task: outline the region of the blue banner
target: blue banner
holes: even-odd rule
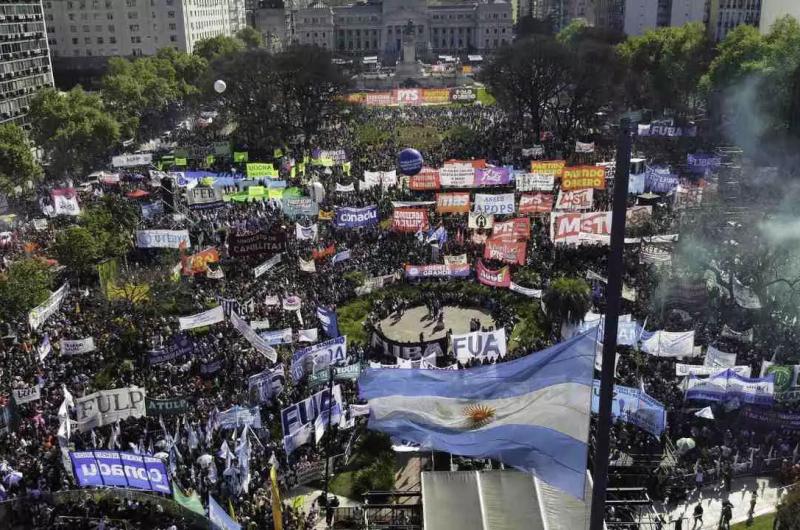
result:
[[[218,420],[217,419],[220,429],[234,429],[244,425],[254,428],[262,428],[260,412],[260,407],[256,406],[249,409],[236,405],[219,413]]]
[[[706,378],[690,375],[687,380],[685,398],[689,400],[696,400],[729,403],[743,403],[757,405],[770,406],[774,404],[774,373],[762,378],[746,378],[729,369]]]
[[[141,211],[143,219],[151,219],[164,213],[163,202],[157,201],[156,202],[146,203],[141,204]]]
[[[334,222],[334,226],[342,228],[358,228],[378,225],[379,220],[377,206],[372,205],[362,208],[336,208]]]
[[[299,216],[316,216],[319,212],[319,208],[318,204],[308,197],[284,197],[282,200],[282,208],[285,215],[293,218]]]
[[[149,351],[149,361],[151,365],[154,365],[170,361],[183,356],[193,354],[195,346],[194,342],[185,334],[179,334],[172,337],[169,344],[163,348]]]
[[[209,520],[217,527],[223,530],[241,530],[241,526],[225,512],[225,511],[210,494],[209,496],[208,510],[209,512]]]
[[[317,306],[317,316],[326,336],[330,338],[336,338],[340,336],[338,328],[338,323],[337,316],[334,310],[321,306]]]
[[[115,486],[139,489],[168,494],[172,492],[165,464],[157,458],[115,451],[86,451],[69,453],[76,479],[80,487],[96,487]]]
[[[669,168],[650,166],[646,167],[645,184],[647,190],[654,193],[668,193],[677,187],[679,183],[679,179],[677,175],[671,174]]]
[[[347,359],[347,353],[346,336],[341,336],[322,343],[299,350],[295,352],[292,358],[291,370],[293,379],[296,381],[300,380],[304,375],[325,369],[332,364],[336,364]]]
[[[639,389],[614,385],[612,408],[612,417],[637,426],[656,437],[660,437],[666,427],[666,412],[663,404],[648,395]],[[592,395],[592,413],[599,413],[599,404],[600,381],[594,379]]]
[[[692,172],[699,173],[703,173],[707,170],[717,169],[721,164],[721,158],[711,154],[687,154],[687,165]]]

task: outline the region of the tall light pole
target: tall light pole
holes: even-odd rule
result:
[[[611,234],[608,267],[608,284],[606,292],[606,308],[602,358],[601,382],[599,402],[599,416],[595,440],[592,503],[591,507],[590,530],[603,530],[608,474],[610,439],[611,415],[616,356],[618,321],[621,305],[621,296],[623,269],[623,258],[627,197],[630,169],[632,143],[629,118],[622,118],[620,125],[616,157]]]

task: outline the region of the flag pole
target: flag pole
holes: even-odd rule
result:
[[[591,507],[590,530],[604,530],[604,521],[610,447],[610,439],[611,413],[616,356],[618,322],[620,310],[623,268],[623,257],[627,198],[630,170],[632,142],[629,118],[623,118],[620,122],[616,157],[611,234],[608,267],[608,284],[606,294],[606,310],[603,343],[601,381],[599,403],[599,417],[595,439],[592,503]]]
[[[329,369],[328,394],[329,396],[327,426],[326,432],[325,455],[324,497],[324,501],[326,524],[326,528],[330,528],[332,511],[329,505],[330,456],[330,446],[332,434],[331,427],[331,420],[332,408],[334,399],[333,395],[334,377],[334,366],[329,362],[328,371]]]

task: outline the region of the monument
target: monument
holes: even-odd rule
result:
[[[408,78],[415,79],[423,76],[422,66],[416,62],[416,32],[414,23],[410,18],[403,31],[402,48],[402,60],[396,64],[395,80],[401,82]]]

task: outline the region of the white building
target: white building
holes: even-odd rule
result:
[[[704,22],[706,12],[706,0],[625,0],[624,31],[627,35],[640,35],[651,29],[659,27],[681,26],[691,22]]]
[[[41,0],[7,1],[0,3],[0,123],[12,121],[17,123],[24,124],[30,101],[40,88],[53,85],[53,79]]]
[[[758,28],[760,23],[762,0],[710,0],[710,4],[708,29],[710,34],[714,40],[719,41],[723,40],[730,31],[740,25],[749,25]]]
[[[791,15],[800,21],[800,0],[763,0],[760,23],[760,30],[762,34],[768,32],[777,19],[787,15]]]
[[[161,48],[171,47],[191,54],[197,41],[222,35],[231,36],[245,26],[245,0],[45,0],[44,4],[49,41],[53,57],[80,58],[151,55]]]

